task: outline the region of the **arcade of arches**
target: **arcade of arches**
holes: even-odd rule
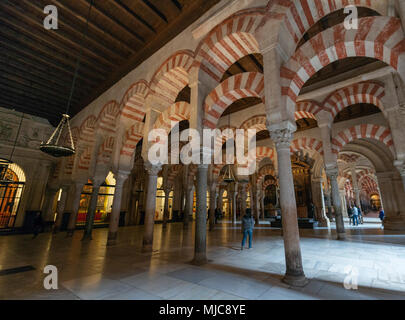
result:
[[[10,167],[0,186],[0,232],[13,232],[28,229],[33,212],[40,211],[49,231],[56,237],[61,233],[89,242],[104,226],[107,247],[119,246],[121,238],[134,228],[141,233],[142,253],[152,253],[156,245],[156,230],[170,229],[177,225],[193,230],[193,264],[204,266],[210,257],[210,242],[206,239],[225,227],[238,227],[246,208],[250,208],[260,230],[282,230],[285,265],[283,281],[292,286],[305,286],[308,281],[305,268],[305,252],[301,252],[300,233],[327,230],[330,240],[342,243],[355,232],[348,218],[348,206],[357,205],[362,209],[364,220],[374,221],[376,233],[403,235],[405,231],[405,98],[405,9],[401,1],[323,1],[307,0],[261,1],[237,1],[228,6],[218,5],[74,116],[70,121],[77,154],[69,158],[55,159],[38,152],[38,146],[53,130],[49,123],[35,116],[23,115],[24,123]],[[237,164],[231,166],[236,180],[230,184],[223,181],[225,165],[191,165],[174,164],[154,165],[148,161],[148,133],[156,127],[172,133],[174,120],[178,130],[211,128],[256,129],[256,171],[249,176],[237,176]],[[14,138],[22,114],[1,108],[0,131],[1,139],[0,158],[8,159]],[[359,7],[359,28],[350,30],[344,28],[343,2]],[[385,212],[384,231],[377,222],[380,208]],[[228,141],[225,137],[216,143],[223,145]],[[216,208],[221,212],[221,218],[216,220]]]

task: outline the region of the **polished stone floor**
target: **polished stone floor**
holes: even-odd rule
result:
[[[141,254],[142,226],[120,228],[119,245],[106,248],[107,229],[95,229],[91,243],[80,242],[82,231],[77,231],[73,238],[65,238],[65,234],[40,234],[35,240],[28,235],[0,236],[0,270],[32,265],[36,270],[0,276],[0,299],[209,299],[213,300],[242,299],[405,299],[405,235],[381,230],[378,220],[368,219],[365,224],[358,227],[349,226],[346,220],[348,239],[344,241],[334,241],[334,224],[330,229],[301,230],[301,243],[304,271],[311,282],[304,288],[291,288],[280,281],[285,269],[283,242],[280,230],[270,228],[268,223],[263,223],[255,229],[253,249],[240,251],[240,227],[224,222],[208,235],[208,257],[211,262],[201,268],[188,263],[193,258],[193,228],[184,231],[181,224],[170,224],[165,231],[160,224],[155,226],[153,254]],[[45,290],[43,286],[43,269],[47,264],[58,267],[59,290]],[[347,290],[344,286],[345,281],[357,286],[357,290]]]

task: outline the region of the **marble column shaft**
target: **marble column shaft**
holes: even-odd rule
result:
[[[85,229],[83,235],[82,241],[91,240],[92,240],[92,232],[97,204],[100,187],[104,180],[99,179],[93,179],[93,190],[91,196],[90,202],[87,213],[86,220]]]
[[[69,221],[67,229],[67,236],[73,236],[74,231],[76,227],[77,216],[80,205],[81,195],[83,190],[84,184],[85,183],[76,183],[75,186],[75,190],[73,202],[72,207],[72,212],[69,218]]]
[[[207,185],[208,169],[208,165],[200,164],[202,165],[198,165],[197,174],[197,208],[196,212],[195,235],[195,251],[194,256],[193,263],[199,265],[203,264],[207,262],[206,251],[206,227],[207,205]]]

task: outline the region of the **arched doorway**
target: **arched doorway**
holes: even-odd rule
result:
[[[1,172],[0,177],[1,177],[0,186],[0,229],[4,229],[13,228],[15,223],[21,198],[23,193],[26,180],[25,174],[23,170],[15,163],[10,164],[6,165],[0,167]]]
[[[155,210],[155,221],[163,221],[164,210],[165,200],[165,193],[163,187],[163,178],[159,177],[157,181],[156,203]],[[169,220],[173,219],[172,218],[173,200],[173,192],[172,190],[169,194],[169,201],[168,205],[169,215]]]
[[[98,196],[96,210],[94,220],[94,225],[104,225],[109,223],[110,215],[112,210],[112,206],[114,197],[115,187],[115,180],[112,173],[110,172],[107,177],[104,183],[101,185]],[[79,209],[76,222],[77,226],[81,226],[85,225],[88,209],[90,202],[91,196],[93,189],[92,181],[88,179],[88,183],[84,186],[82,191]]]

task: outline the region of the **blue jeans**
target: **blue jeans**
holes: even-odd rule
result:
[[[357,225],[356,226],[359,224],[358,217],[357,215],[353,215],[353,225]]]
[[[249,236],[249,248],[252,248],[252,238],[253,230],[251,229],[247,229],[243,231],[243,236],[242,245],[242,249],[245,245],[246,241],[248,234]]]

